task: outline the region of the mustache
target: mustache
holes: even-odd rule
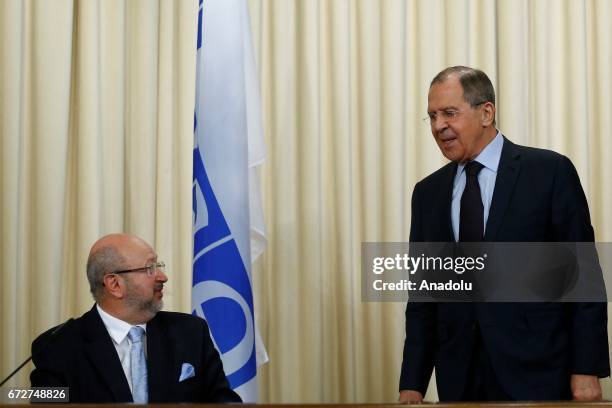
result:
[[[154,290],[159,291],[163,289],[164,285],[163,283],[156,283],[154,287]]]

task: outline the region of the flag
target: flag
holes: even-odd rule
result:
[[[257,365],[267,361],[267,355],[256,329],[251,274],[251,264],[265,249],[265,232],[256,167],[264,160],[265,154],[258,85],[251,37],[247,0],[199,0],[196,88],[194,133],[192,204],[193,208],[193,268],[192,313],[207,320],[215,346],[219,351],[230,386],[247,402],[257,402]]]

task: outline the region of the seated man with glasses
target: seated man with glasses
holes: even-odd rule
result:
[[[91,249],[87,264],[87,276],[96,305],[80,317],[41,335],[32,344],[33,361],[36,367],[31,374],[32,387],[69,387],[69,402],[133,402],[141,404],[156,402],[240,402],[240,397],[229,388],[219,355],[212,342],[206,322],[198,317],[182,313],[162,312],[163,287],[167,280],[164,263],[158,260],[156,252],[140,238],[126,234],[112,234],[99,239]]]

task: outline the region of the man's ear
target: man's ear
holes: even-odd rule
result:
[[[487,127],[492,125],[493,124],[495,120],[496,108],[494,104],[490,102],[486,102],[483,104],[482,115],[482,123],[483,127]]]
[[[103,281],[105,289],[109,296],[120,299],[124,297],[124,286],[119,276],[115,274],[105,274]]]

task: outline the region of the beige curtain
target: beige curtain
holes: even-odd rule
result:
[[[36,335],[70,317],[82,314],[93,304],[87,285],[84,266],[90,245],[101,235],[115,231],[128,231],[141,235],[155,246],[169,267],[170,281],[166,301],[167,309],[190,311],[191,225],[191,160],[193,141],[193,120],[197,2],[114,0],[82,1],[0,0],[0,181],[0,258],[3,262],[0,277],[0,377],[6,375],[29,355],[30,343]],[[13,385],[29,385],[30,364],[17,378]]]
[[[260,369],[261,402],[393,402],[396,398],[404,331],[403,304],[361,302],[360,242],[368,241],[399,241],[408,239],[410,198],[414,183],[445,163],[424,122],[428,82],[443,67],[456,64],[476,65],[490,74],[498,92],[498,126],[512,141],[556,150],[569,156],[577,167],[589,200],[598,241],[612,241],[612,218],[605,205],[612,202],[612,176],[608,170],[612,149],[612,27],[612,5],[606,0],[307,0],[249,0],[261,86],[268,157],[262,168],[262,190],[270,244],[253,273],[258,321],[271,361]],[[191,273],[191,174],[197,1],[107,0],[0,0],[0,261],[0,377],[6,374],[29,354],[29,343],[38,333],[92,306],[83,268],[89,247],[98,236],[113,231],[131,231],[150,241],[169,266],[170,279],[165,308],[189,312]],[[27,386],[29,366],[12,384]],[[435,386],[427,395],[435,400]]]
[[[270,354],[270,363],[262,369],[264,401],[278,402],[375,402],[396,400],[404,332],[403,304],[361,302],[360,242],[368,241],[400,241],[408,239],[411,194],[414,183],[445,163],[424,121],[429,80],[445,66],[461,64],[479,67],[491,76],[498,94],[498,128],[514,142],[556,150],[570,157],[578,169],[589,201],[598,241],[612,240],[612,177],[608,163],[612,158],[612,28],[612,5],[609,1],[455,0],[322,0],[302,1],[250,0],[251,14],[259,66],[269,158],[263,167],[263,186],[270,241],[260,270],[255,276],[263,336]],[[435,384],[427,395],[435,400]],[[606,396],[612,396],[610,385],[606,383]]]

